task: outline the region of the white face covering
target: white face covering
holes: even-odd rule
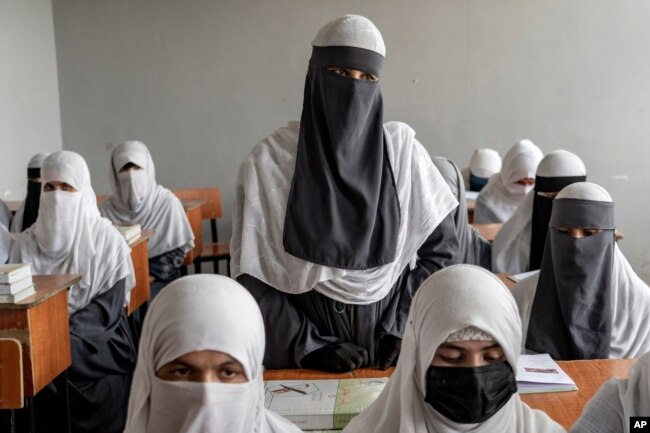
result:
[[[40,203],[40,211],[45,213],[49,217],[38,219],[34,231],[37,237],[39,245],[42,251],[50,257],[55,258],[67,253],[71,249],[77,231],[79,210],[82,196],[79,192],[70,192],[58,190],[51,191],[43,191]]]
[[[505,186],[505,187],[511,196],[516,199],[521,200],[534,188],[534,184],[526,185],[519,184],[515,182],[516,183],[511,183]]]
[[[147,176],[145,171],[143,170],[132,169],[117,175],[121,191],[124,199],[131,211],[137,211],[144,200],[147,190]]]
[[[193,275],[176,280],[167,286],[153,301],[144,322],[129,404],[125,433],[206,433],[210,432],[249,433],[253,432],[296,433],[301,431],[292,424],[264,408],[263,371],[262,363],[265,345],[264,324],[256,302],[246,289],[230,278],[216,275]],[[165,381],[156,376],[156,371],[173,360],[188,353],[203,350],[221,351],[241,363],[249,382],[238,384]]]

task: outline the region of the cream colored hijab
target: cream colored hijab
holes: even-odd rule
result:
[[[478,267],[469,265],[456,265],[438,271],[423,283],[413,300],[402,344],[402,349],[396,369],[384,390],[373,404],[350,422],[343,432],[348,433],[387,432],[394,433],[447,433],[468,431],[491,433],[547,433],[566,431],[542,412],[530,409],[516,393],[493,417],[480,424],[460,424],[452,422],[438,413],[424,400],[426,393],[426,373],[438,347],[451,334],[466,327],[473,326],[493,336],[502,347],[511,366],[516,369],[521,341],[521,326],[516,305],[508,289],[490,272]]]
[[[264,408],[263,371],[262,363],[265,344],[264,326],[259,308],[255,300],[241,285],[226,277],[215,275],[193,275],[176,280],[167,286],[153,301],[144,322],[137,363],[132,386],[125,433],[253,433],[299,433],[299,429],[288,421]],[[236,384],[163,381],[156,376],[156,371],[169,362],[187,353],[202,350],[222,351],[241,363],[249,382]]]

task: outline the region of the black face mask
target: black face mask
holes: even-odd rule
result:
[[[462,424],[479,423],[488,419],[500,410],[517,390],[516,380],[511,367],[507,362],[500,362],[479,367],[440,367],[432,366],[428,368],[426,376],[426,392],[425,401],[431,405],[435,410],[450,420]]]

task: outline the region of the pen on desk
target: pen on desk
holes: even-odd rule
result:
[[[283,384],[281,386],[286,389],[289,390],[305,395],[307,394],[306,392],[292,387],[287,386]]]

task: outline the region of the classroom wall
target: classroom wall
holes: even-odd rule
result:
[[[111,146],[124,139],[141,139],[152,149],[160,183],[172,188],[211,185],[222,187],[226,214],[220,230],[230,234],[230,209],[237,166],[256,142],[290,119],[300,117],[304,79],[313,36],[324,22],[346,13],[360,13],[372,19],[383,33],[388,50],[382,81],[386,119],[408,121],[431,154],[448,156],[464,166],[474,147],[492,147],[503,153],[518,139],[529,137],[545,151],[563,148],[576,152],[585,160],[590,179],[605,186],[616,200],[618,225],[627,236],[619,245],[645,280],[650,282],[650,245],[647,227],[650,220],[650,170],[645,169],[650,155],[650,78],[650,3],[646,0],[399,0],[260,1],[242,0],[113,0],[109,1],[53,0],[65,147],[79,151],[87,157],[98,193],[109,193],[108,162]]]
[[[22,199],[26,193],[26,169],[28,160],[35,154],[41,152],[47,153],[62,149],[61,124],[54,33],[51,0],[0,0],[0,198],[4,200],[15,200]]]

